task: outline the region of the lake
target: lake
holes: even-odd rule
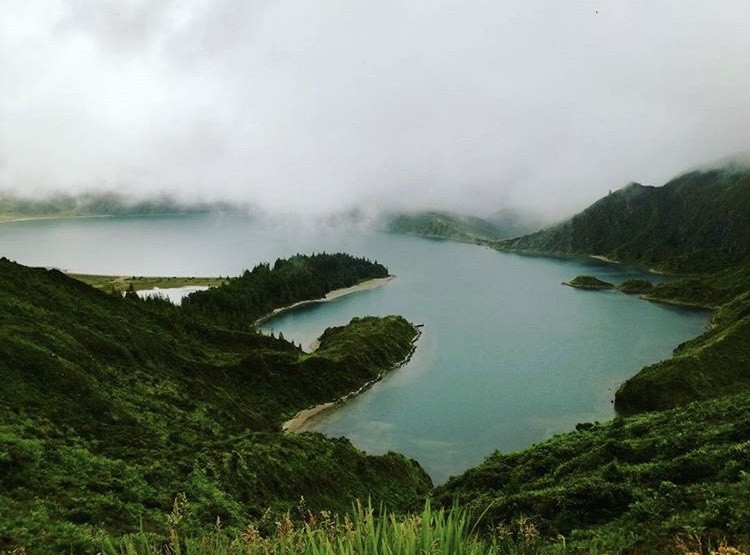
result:
[[[358,447],[371,453],[398,451],[418,460],[437,483],[478,463],[495,450],[506,452],[521,449],[557,433],[573,429],[576,423],[613,418],[612,403],[617,386],[647,364],[669,357],[674,346],[702,332],[710,319],[707,312],[655,304],[613,291],[583,291],[560,285],[578,274],[591,274],[611,283],[645,275],[637,270],[596,261],[534,257],[501,253],[479,246],[385,234],[354,226],[257,221],[239,214],[206,214],[186,216],[126,217],[31,221],[0,224],[0,254],[27,265],[54,267],[74,272],[131,275],[192,276],[236,275],[258,263],[299,253],[342,251],[380,261],[397,277],[383,287],[284,313],[264,324],[264,329],[308,346],[327,326],[344,324],[354,316],[398,314],[424,326],[415,355],[407,365],[390,374],[366,393],[314,421],[309,428],[331,436],[346,436]]]

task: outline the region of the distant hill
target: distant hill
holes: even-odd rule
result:
[[[114,192],[87,193],[78,195],[58,194],[37,198],[26,197],[7,192],[0,194],[0,219],[65,216],[127,215],[189,214],[220,210],[237,210],[238,206],[226,203],[187,202],[178,200],[168,195],[142,199],[131,198],[126,195]]]
[[[420,212],[403,213],[387,216],[384,226],[387,231],[392,233],[418,235],[423,237],[445,239],[465,242],[480,243],[514,236],[523,231],[530,231],[534,227],[524,225],[522,217],[510,211],[501,211],[496,213],[489,219],[438,211],[424,211]]]
[[[727,265],[742,262],[750,257],[750,171],[739,166],[708,171],[694,171],[678,177],[661,187],[651,187],[633,183],[606,196],[569,220],[526,236],[497,242],[498,249],[588,255],[600,255],[617,260],[673,272],[696,272],[720,269]]]
[[[501,230],[504,237],[509,238],[516,237],[536,231],[549,222],[537,214],[528,212],[522,212],[516,209],[502,208],[483,218]]]

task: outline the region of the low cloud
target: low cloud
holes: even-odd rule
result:
[[[748,148],[750,129],[744,120],[750,77],[745,55],[750,49],[750,11],[743,2],[497,2],[419,1],[415,2],[178,0],[50,0],[35,2],[9,0],[0,23],[0,187],[30,194],[61,190],[73,192],[100,188],[144,195],[172,193],[188,199],[243,201],[273,212],[326,214],[359,208],[446,208],[485,215],[506,206],[535,209],[551,217],[563,217],[630,180],[658,185],[686,168]]]

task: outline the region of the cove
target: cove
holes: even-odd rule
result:
[[[495,450],[510,451],[521,449],[557,433],[572,430],[578,422],[610,420],[614,415],[612,403],[617,386],[645,365],[669,357],[675,345],[702,332],[707,323],[707,313],[651,303],[613,291],[599,292],[583,291],[561,286],[561,282],[580,273],[594,273],[607,281],[619,282],[642,273],[604,264],[503,254],[478,246],[422,241],[417,252],[404,250],[405,258],[392,265],[399,276],[384,288],[285,313],[266,323],[266,327],[306,344],[329,325],[345,323],[353,315],[399,312],[414,322],[424,324],[417,352],[409,365],[389,375],[363,395],[313,421],[307,429],[331,436],[344,436],[371,454],[396,450],[418,459],[438,484],[478,462]]]
[[[643,274],[633,269],[591,261],[517,256],[478,246],[383,234],[354,227],[263,222],[236,214],[31,221],[0,225],[0,254],[28,265],[56,267],[74,272],[176,276],[235,275],[257,263],[302,252],[342,251],[379,260],[397,277],[385,286],[318,305],[307,305],[267,321],[263,328],[307,346],[328,326],[344,324],[354,316],[401,314],[414,323],[424,324],[416,352],[410,363],[389,375],[364,394],[312,423],[311,429],[332,436],[346,436],[358,447],[374,454],[392,450],[417,458],[438,484],[480,461],[495,450],[510,451],[521,449],[555,434],[573,429],[576,423],[613,418],[612,401],[617,386],[645,365],[669,357],[674,346],[702,332],[709,320],[709,313],[650,303],[614,291],[592,292],[563,287],[561,282],[583,273],[614,283]]]

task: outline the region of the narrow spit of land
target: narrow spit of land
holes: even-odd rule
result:
[[[77,219],[102,218],[107,218],[113,216],[104,214],[80,215],[55,214],[27,216],[27,215],[4,214],[0,214],[0,224],[8,223],[43,220]]]
[[[376,383],[384,378],[387,373],[394,371],[404,366],[410,361],[416,350],[416,346],[417,342],[421,336],[421,330],[422,324],[413,325],[416,333],[412,341],[412,347],[410,351],[404,359],[397,363],[391,368],[383,371],[374,379],[364,384],[360,388],[345,395],[333,401],[317,405],[300,411],[291,419],[283,423],[282,430],[287,433],[299,433],[305,431],[307,427],[314,419],[361,394],[369,389]]]
[[[258,318],[255,322],[255,327],[275,317],[284,312],[290,311],[305,305],[329,302],[345,296],[360,292],[377,288],[384,285],[396,277],[393,274],[386,277],[369,279],[353,286],[338,289],[328,292],[325,296],[318,299],[305,300],[283,307],[275,309],[270,313]],[[317,342],[313,342],[307,351],[314,351],[318,346]]]
[[[83,274],[68,274],[69,276],[84,282],[98,289],[110,292],[124,292],[132,285],[134,290],[164,289],[191,286],[201,286],[214,287],[225,283],[226,279],[218,277],[168,277],[122,276]],[[323,298],[303,301],[284,307],[278,308],[255,321],[256,326],[282,313],[308,304],[329,302],[350,295],[384,286],[396,276],[390,275],[386,277],[370,279],[349,287],[329,291]],[[376,379],[366,383],[361,388],[333,401],[302,410],[283,425],[283,431],[293,433],[302,431],[310,420],[368,389],[385,375],[384,371]],[[411,357],[417,345],[414,345],[410,354],[392,369],[403,366]],[[305,351],[311,353],[319,348],[320,343],[317,339]],[[419,332],[412,343],[416,344]]]

